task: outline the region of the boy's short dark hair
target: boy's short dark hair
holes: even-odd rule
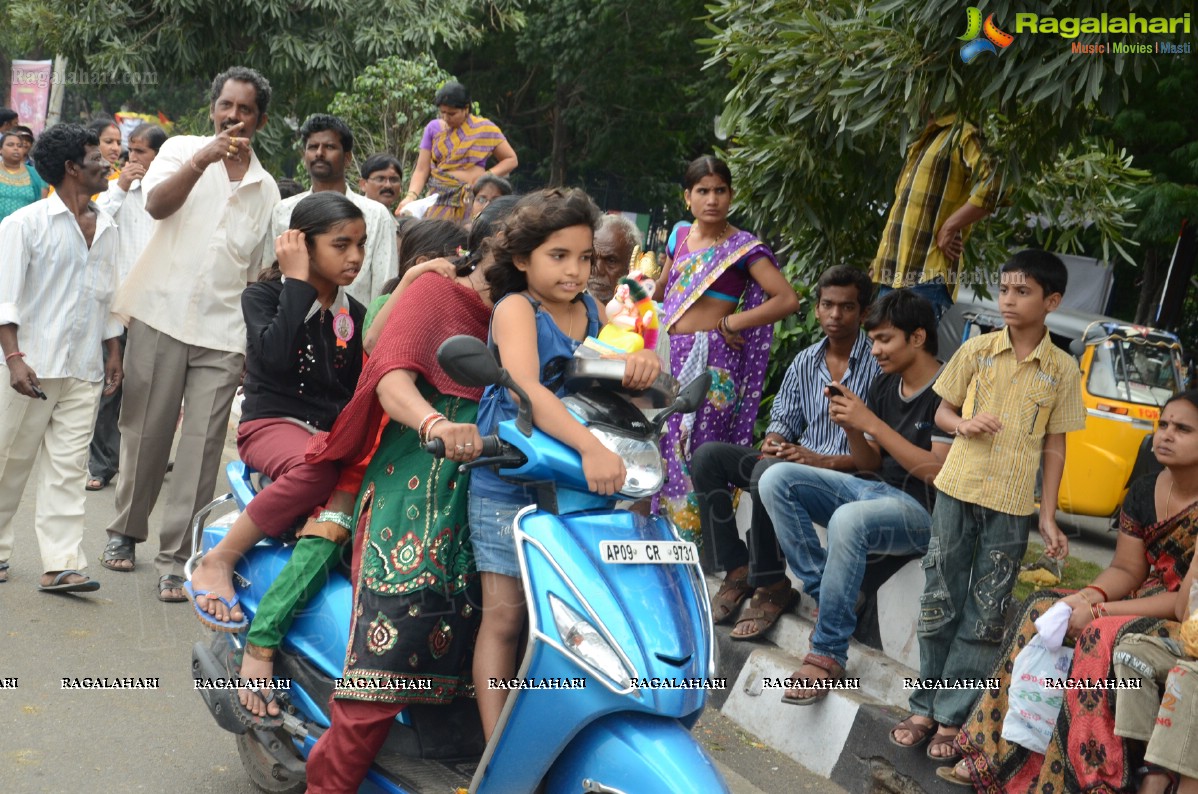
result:
[[[152,149],[157,153],[168,138],[167,134],[162,128],[153,123],[143,122],[137,126],[129,133],[128,140],[131,142],[135,140],[142,140]]]
[[[836,265],[825,270],[821,275],[816,285],[815,296],[818,303],[825,288],[832,287],[855,286],[857,290],[858,302],[862,314],[868,309],[873,300],[873,284],[868,274],[864,271],[857,268],[845,265]]]
[[[1068,280],[1068,270],[1060,258],[1053,254],[1039,249],[1025,249],[1014,254],[1001,268],[1001,273],[1021,273],[1027,278],[1033,280],[1043,288],[1045,298],[1055,293],[1064,295]]]
[[[934,357],[938,352],[937,324],[934,309],[931,302],[909,289],[899,289],[888,293],[875,302],[863,321],[864,330],[868,333],[884,325],[890,325],[901,331],[908,340],[915,331],[921,329],[925,330],[925,342],[922,349]]]
[[[60,123],[43,132],[38,138],[30,154],[36,170],[45,182],[57,188],[65,179],[65,166],[68,161],[82,163],[86,155],[86,146],[99,146],[99,140],[96,132],[77,124]]]
[[[0,107],[0,126],[6,125],[11,122],[16,121],[19,117],[18,113],[14,110],[6,107]]]

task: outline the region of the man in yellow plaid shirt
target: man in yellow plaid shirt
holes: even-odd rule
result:
[[[933,303],[938,320],[953,303],[959,278],[961,253],[971,226],[994,212],[1001,193],[1001,182],[986,154],[980,130],[951,114],[931,120],[919,138],[909,149],[870,275],[873,281],[881,285],[879,297],[891,289],[910,287]]]

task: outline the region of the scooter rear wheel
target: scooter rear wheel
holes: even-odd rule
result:
[[[301,777],[297,780],[288,772],[282,768],[263,746],[253,731],[236,736],[236,743],[243,767],[255,786],[261,790],[270,794],[302,794],[306,788],[306,779]]]

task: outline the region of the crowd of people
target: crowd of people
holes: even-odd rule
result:
[[[534,424],[578,452],[591,491],[618,494],[626,466],[566,411],[557,361],[597,334],[642,234],[625,216],[604,214],[582,190],[557,188],[512,196],[517,154],[494,122],[474,114],[464,85],[442,86],[405,194],[402,162],[387,152],[362,157],[354,193],[354,133],[340,117],[316,113],[297,132],[310,190],[271,177],[254,153],[253,138],[268,123],[271,85],[258,71],[234,66],[214,78],[209,98],[213,135],[171,137],[151,123],[123,135],[112,119],[52,126],[34,140],[0,110],[0,346],[11,387],[0,396],[0,583],[8,579],[13,517],[38,454],[36,525],[46,592],[95,592],[84,549],[84,492],[118,483],[101,566],[130,573],[164,484],[167,490],[156,558],[158,599],[191,603],[198,620],[216,631],[247,632],[241,676],[268,682],[276,653],[295,615],[316,593],[349,546],[355,597],[345,677],[432,679],[433,689],[335,690],[330,725],[308,759],[309,792],[356,791],[399,709],[475,694],[486,737],[494,731],[507,695],[469,682],[513,676],[527,619],[512,533],[514,515],[537,498],[485,468],[462,474],[456,464],[479,456],[482,437],[518,411],[508,389],[463,387],[440,370],[435,352],[448,337],[467,334],[489,343],[531,403]],[[818,607],[809,652],[782,700],[813,706],[845,675],[867,563],[880,556],[921,558],[926,577],[919,614],[920,679],[951,682],[1004,678],[1002,689],[917,689],[889,740],[948,762],[941,777],[986,791],[1127,790],[1146,756],[1141,792],[1198,789],[1183,739],[1153,722],[1153,703],[1070,691],[1046,754],[1032,752],[1001,737],[1012,664],[1050,604],[1068,604],[1078,676],[1139,675],[1158,689],[1189,685],[1176,621],[1185,618],[1198,496],[1198,393],[1184,392],[1165,404],[1154,449],[1165,470],[1131,485],[1113,564],[1082,591],[1039,594],[1007,625],[1015,581],[1034,524],[1051,556],[1065,558],[1069,544],[1054,519],[1068,433],[1084,425],[1079,366],[1049,338],[1044,319],[1061,304],[1069,275],[1059,258],[1037,249],[1015,253],[1002,269],[998,300],[1006,326],[968,341],[942,364],[936,333],[969,226],[992,212],[1001,192],[973,127],[941,116],[911,148],[872,272],[837,265],[822,272],[812,293],[822,337],[790,361],[759,445],[753,444],[775,324],[801,307],[767,244],[729,222],[734,180],[726,163],[707,155],[689,163],[682,180],[690,220],[673,227],[656,287],[668,360],[650,346],[625,355],[625,386],[644,389],[664,370],[685,383],[707,371],[713,382],[698,412],[669,418],[661,444],[668,478],[651,508],[702,547],[705,567],[725,574],[710,609],[735,641],[762,638],[799,599],[787,568]],[[186,580],[192,517],[214,490],[234,395],[244,393],[236,440],[240,458],[272,479]],[[295,550],[249,622],[236,600],[232,568],[254,543],[294,532]],[[267,729],[282,722],[271,686],[244,686],[237,697],[251,719]],[[753,499],[747,543],[735,523],[737,490]],[[444,442],[446,462],[423,452],[431,439]],[[950,176],[938,189],[927,181],[938,168]],[[1032,493],[1042,471],[1039,517]]]

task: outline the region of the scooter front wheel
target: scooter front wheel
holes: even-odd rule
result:
[[[255,732],[251,731],[236,736],[237,747],[243,767],[255,786],[261,790],[270,794],[302,794],[306,788],[306,779],[301,775],[298,779],[288,770],[284,769],[262,744]]]

